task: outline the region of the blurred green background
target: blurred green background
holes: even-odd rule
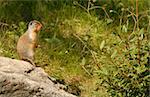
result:
[[[0,56],[3,56],[18,59],[18,56],[16,52],[16,45],[19,37],[27,30],[27,26],[30,21],[35,19],[39,21],[43,24],[43,28],[39,34],[39,44],[42,46],[36,50],[35,59],[35,63],[39,66],[43,68],[48,74],[58,80],[66,86],[66,91],[81,97],[148,97],[149,95],[148,90],[149,92],[150,78],[149,72],[150,62],[150,0],[31,0],[21,0],[23,1],[15,0],[0,0]]]

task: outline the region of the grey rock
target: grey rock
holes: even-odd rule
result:
[[[47,73],[45,73],[43,69],[39,67],[35,67],[29,63],[24,61],[13,59],[8,58],[4,57],[0,57],[0,97],[77,97],[73,95],[66,92],[57,85],[50,80]]]

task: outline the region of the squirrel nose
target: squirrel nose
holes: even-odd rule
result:
[[[40,23],[39,23],[35,25],[37,26],[35,27],[38,27],[42,28],[43,25]]]
[[[44,26],[40,23],[39,23],[36,25],[42,27]]]
[[[38,23],[37,25],[36,23],[36,31],[38,31],[42,28],[42,24]]]

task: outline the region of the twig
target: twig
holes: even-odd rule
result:
[[[89,15],[91,13],[88,11],[99,8],[100,8],[101,10],[102,8],[105,13],[108,19],[109,18],[110,20],[110,17],[105,8],[105,7],[96,6],[92,7],[90,7],[91,1],[92,0],[89,0],[88,3],[88,4],[87,8],[83,6],[76,1],[74,3],[85,10]]]
[[[138,0],[136,0],[136,19],[137,21],[136,22],[137,22],[137,31],[139,33],[139,19],[138,19],[138,15],[140,15],[138,14]],[[140,66],[140,41],[139,38],[138,38],[138,55],[137,55],[138,62]],[[139,36],[138,37],[139,37]]]
[[[73,34],[74,36],[80,40],[89,51],[91,54],[93,58],[94,62],[97,66],[100,70],[100,67],[97,63],[96,57],[95,56],[92,51],[85,43],[80,37],[75,34]]]
[[[92,77],[91,73],[89,72],[88,71],[82,64],[81,66],[85,71],[88,75]]]
[[[86,8],[86,7],[83,6],[76,1],[74,1],[74,4],[77,5],[82,8],[87,12],[88,12]]]
[[[9,24],[0,22],[0,25],[5,26],[9,26]]]
[[[98,6],[92,6],[94,7],[90,7],[89,10],[98,9],[102,9],[102,7]]]
[[[136,15],[134,13],[129,10],[127,10],[131,15],[133,19],[135,24],[134,23],[134,27],[132,32],[135,32],[136,27],[137,23],[136,18],[135,19]]]
[[[138,0],[136,0],[136,15],[137,25],[137,29],[139,32],[139,26],[138,13]]]
[[[87,11],[89,15],[89,10],[91,2],[90,1],[90,0],[88,2],[88,4]]]
[[[110,19],[110,17],[107,12],[105,8],[106,7],[101,8],[103,9],[107,17]]]

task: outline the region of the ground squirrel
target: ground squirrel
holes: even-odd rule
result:
[[[34,20],[32,21],[28,24],[28,28],[26,32],[19,38],[17,45],[17,53],[19,54],[19,58],[22,60],[28,61],[29,62],[33,65],[35,65],[33,59],[34,61],[34,53],[35,47],[36,49],[38,45],[37,44],[38,33],[42,27],[42,24],[38,21]]]

